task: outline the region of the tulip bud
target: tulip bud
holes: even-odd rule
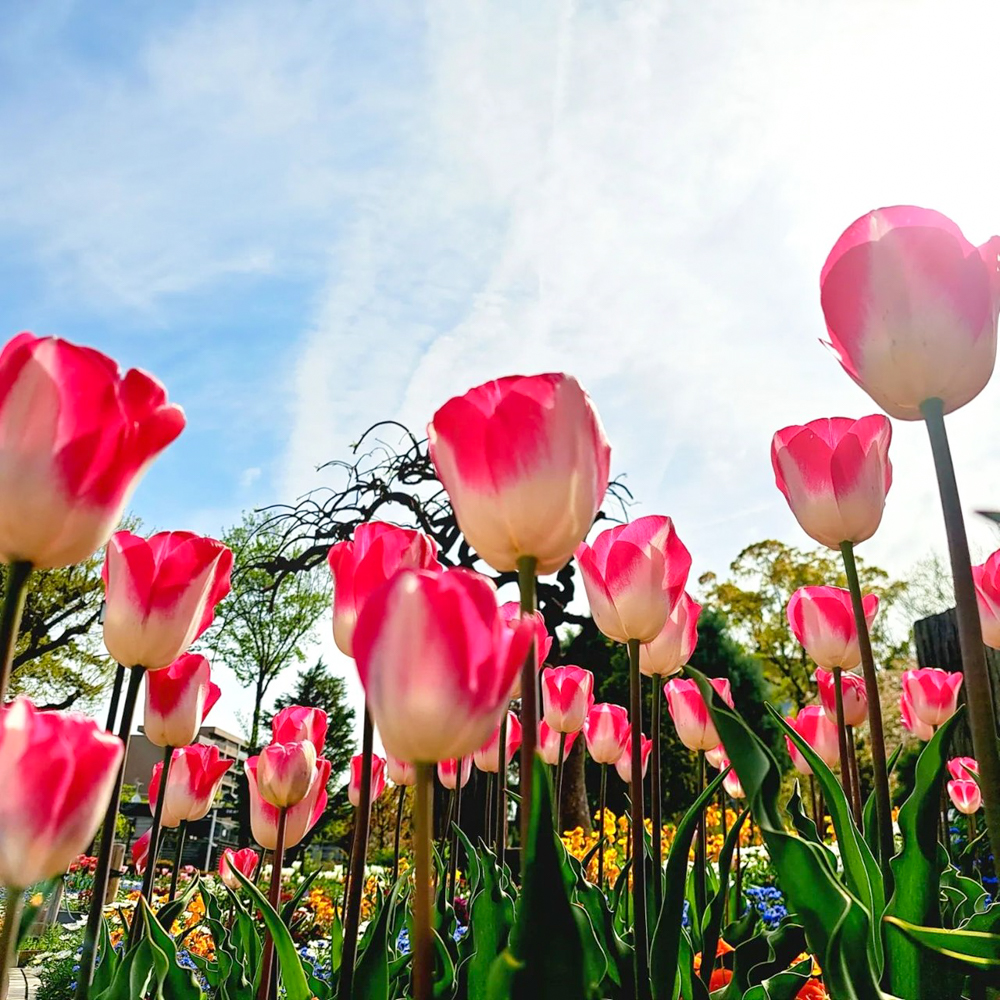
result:
[[[820,706],[810,705],[800,710],[797,717],[785,719],[798,734],[831,769],[839,760],[839,737],[837,727],[826,715]],[[786,736],[786,744],[794,766],[802,775],[809,775],[813,773],[812,769],[791,739]]]
[[[792,595],[787,608],[787,617],[793,633],[798,641],[821,669],[828,671],[840,666],[844,671],[853,670],[862,662],[850,591],[841,588],[826,586],[800,588]],[[867,625],[870,630],[878,610],[879,600],[875,594],[867,594],[862,600]]]
[[[358,809],[361,799],[361,790],[363,755],[359,754],[352,757],[350,767],[350,777],[348,787],[348,795],[351,805]],[[371,767],[370,794],[370,802],[374,803],[381,795],[385,787],[385,772],[386,760],[373,753]]]
[[[546,628],[544,620],[540,612],[534,612],[529,615],[522,616],[519,601],[504,602],[500,607],[501,616],[510,628],[517,628],[522,618],[528,619],[533,622],[536,652],[536,670],[541,670],[551,649],[553,641]],[[521,698],[520,679],[520,672],[518,672],[509,696],[511,700]]]
[[[307,740],[313,744],[318,755],[323,752],[328,726],[328,717],[326,712],[318,708],[305,706],[293,705],[280,710],[272,719],[272,743],[291,743]]]
[[[571,665],[545,669],[542,674],[542,692],[543,716],[550,727],[558,732],[575,732],[581,729],[594,702],[593,693],[594,678],[592,672]]]
[[[196,744],[173,750],[161,818],[162,827],[175,828],[185,821],[192,822],[204,818],[211,809],[221,784],[222,778],[234,762],[220,756],[218,747],[202,744]],[[163,765],[161,761],[154,766],[148,789],[148,799],[151,814],[155,814],[156,806],[159,799]]]
[[[560,737],[565,735],[563,762],[567,759],[574,743],[581,731],[568,734],[561,734],[550,728],[543,720],[539,725],[538,733],[537,752],[544,762],[551,766],[556,766],[559,760]]]
[[[330,777],[331,763],[323,757],[316,761],[316,775],[305,798],[286,810],[285,848],[289,849],[297,845],[322,816],[328,802],[327,783]],[[248,780],[251,830],[256,841],[263,849],[273,851],[276,846],[280,809],[263,799],[258,788],[258,756],[253,756],[243,763]]]
[[[145,872],[148,862],[148,856],[150,845],[152,829],[150,828],[141,836],[134,841],[131,848],[131,854],[133,866],[137,875],[141,875]]]
[[[473,754],[473,762],[480,771],[491,773],[499,773],[499,756],[500,724],[498,724],[490,738],[483,746]],[[522,738],[522,728],[518,717],[512,712],[508,712],[507,719],[505,766],[509,766],[514,755],[520,746]]]
[[[864,679],[856,674],[845,673],[841,675],[844,717],[844,723],[848,726],[858,726],[863,724],[867,718],[868,701]],[[831,722],[837,723],[835,680],[833,673],[818,668],[814,675],[819,688],[820,700],[823,710]]]
[[[981,790],[977,781],[971,778],[949,780],[947,784],[948,793],[955,808],[964,815],[972,815],[980,809],[982,802]]]
[[[396,786],[413,786],[416,782],[416,769],[413,764],[400,760],[387,752],[386,761],[386,773],[389,780]]]
[[[711,751],[722,742],[695,680],[675,678],[667,682],[664,688],[670,714],[682,743],[689,749],[695,751]],[[729,680],[722,678],[710,678],[709,682],[728,707],[734,706]]]
[[[317,752],[309,740],[284,744],[271,744],[263,749],[258,757],[257,778],[258,791],[265,801],[279,808],[288,808],[295,805],[306,797],[316,776]]]
[[[720,743],[715,747],[705,751],[706,762],[712,767],[718,770],[722,770],[723,766],[723,761],[727,759],[724,744]]]
[[[459,781],[459,762],[456,758],[438,762],[437,769],[438,778],[444,788],[454,791]],[[467,785],[471,775],[472,765],[472,759],[470,755],[461,759],[460,780],[463,788]]]
[[[697,623],[701,608],[687,593],[683,593],[672,611],[659,635],[650,642],[640,645],[640,671],[647,676],[668,676],[678,673],[687,663],[697,643]]]
[[[615,764],[618,775],[626,784],[631,784],[632,778],[632,762],[631,757],[632,745],[630,733],[621,755]],[[642,775],[645,779],[648,767],[648,762],[652,747],[652,741],[640,733],[640,747]]]
[[[257,867],[259,860],[259,853],[250,848],[235,851],[227,847],[222,853],[219,863],[219,875],[224,884],[236,892],[240,887],[240,883],[233,873],[234,869],[238,871],[247,879],[251,879]]]
[[[971,567],[977,596],[983,640],[986,645],[995,649],[1000,648],[1000,550],[992,554],[983,564]]]
[[[723,786],[727,794],[734,799],[741,800],[745,798],[746,794],[743,788],[738,775],[735,769],[730,769],[723,779]],[[731,767],[731,763],[728,758],[723,757],[720,761],[720,770],[724,770]]]
[[[210,680],[210,667],[207,659],[199,654],[185,653],[165,669],[150,672],[146,678],[146,696],[143,733],[150,742],[161,747],[181,747],[194,742],[204,720],[221,695],[221,689]]]
[[[626,709],[614,704],[600,703],[594,705],[589,711],[584,730],[587,748],[592,759],[599,764],[616,764],[630,738],[630,729],[628,715]]]
[[[947,763],[947,769],[952,778],[958,780],[963,780],[974,776],[978,777],[979,773],[979,768],[978,763],[975,758],[962,756],[950,759]]]
[[[964,679],[961,672],[947,672],[938,668],[923,668],[903,672],[902,689],[910,704],[912,711],[921,722],[934,727],[940,726],[956,712],[958,694]]]
[[[904,689],[900,699],[901,722],[904,728],[919,739],[925,742],[930,740],[934,734],[934,727],[923,722],[915,713],[911,702]]]

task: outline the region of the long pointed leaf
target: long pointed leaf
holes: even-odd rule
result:
[[[718,865],[719,877],[718,889],[709,906],[703,944],[703,962],[706,956],[711,956],[709,960],[714,965],[728,892],[730,868],[737,841],[743,826],[750,812],[747,807],[739,816],[729,832],[720,852]]]
[[[893,917],[887,917],[886,921],[917,944],[925,953],[929,951],[959,962],[973,970],[981,971],[1000,967],[1000,935],[986,932],[916,926]]]

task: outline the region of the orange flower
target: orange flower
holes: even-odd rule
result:
[[[812,979],[798,992],[796,1000],[830,1000],[829,996],[823,984],[820,980]]]

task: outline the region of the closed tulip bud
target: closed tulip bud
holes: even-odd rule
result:
[[[987,383],[994,368],[997,334],[997,236],[979,248],[968,242],[956,224],[938,212],[910,206],[896,206],[874,210],[853,223],[837,241],[821,272],[821,301],[832,348],[847,373],[891,416],[907,420],[921,419],[920,404],[931,398],[941,398],[946,414],[972,400]]]
[[[746,794],[735,769],[730,769],[723,779],[723,786],[727,794],[734,799],[741,800],[745,798]],[[723,757],[719,763],[719,770],[724,770],[731,767],[731,763],[728,758]]]
[[[568,758],[573,745],[580,733],[561,734],[551,729],[543,720],[539,725],[538,733],[537,752],[544,762],[551,766],[557,765],[559,758],[560,737],[565,735],[563,762]]]
[[[148,856],[150,845],[152,829],[150,828],[141,836],[134,841],[131,848],[131,855],[133,867],[137,875],[141,875],[145,872],[148,862]]]
[[[904,689],[900,699],[901,722],[904,728],[919,739],[925,742],[930,740],[934,734],[934,727],[923,722],[915,713],[911,702]]]
[[[348,787],[348,797],[352,806],[358,809],[361,799],[361,788],[363,755],[359,754],[352,757],[350,765],[350,775]],[[370,794],[370,802],[374,803],[381,795],[384,790],[386,782],[385,770],[386,766],[386,760],[373,753],[371,767]]]
[[[173,750],[162,810],[161,824],[165,827],[178,827],[182,821],[193,822],[204,818],[210,811],[222,782],[222,778],[235,761],[221,758],[218,747],[202,744],[196,744]],[[159,797],[163,763],[159,762],[154,766],[148,792],[150,812],[154,814]]]
[[[771,457],[777,485],[801,527],[811,538],[825,546],[836,549],[845,541],[859,543],[871,537],[879,526],[892,478],[892,468],[888,453],[891,437],[891,422],[881,414],[855,420],[840,417],[816,419],[802,426],[789,426],[777,432],[772,440]]]
[[[627,710],[619,705],[607,703],[597,703],[590,709],[583,732],[585,736],[588,751],[592,759],[599,764],[616,764],[630,739],[630,728]]]
[[[436,541],[421,532],[380,522],[368,522],[358,526],[351,541],[337,542],[328,552],[328,563],[334,580],[333,613],[334,639],[339,650],[348,656],[353,656],[353,635],[358,616],[368,597],[402,568],[438,570]]]
[[[0,883],[16,891],[65,872],[94,836],[111,796],[123,752],[121,740],[100,729],[94,721],[73,712],[38,711],[26,698],[17,698],[0,712]]]
[[[225,848],[220,858],[218,871],[221,879],[226,886],[235,891],[240,888],[240,884],[233,871],[239,871],[246,879],[251,879],[259,862],[259,854],[251,848],[247,848],[236,851],[230,848]]]
[[[438,762],[437,769],[438,778],[444,788],[454,791],[459,780],[459,762],[456,758]],[[461,785],[464,789],[470,779],[472,767],[472,756],[466,756],[461,759],[461,767],[460,771]]]
[[[576,553],[595,625],[610,639],[624,643],[631,639],[644,643],[656,639],[683,593],[691,563],[690,554],[677,536],[670,518],[652,515],[602,531],[592,546],[582,543]]]
[[[470,755],[484,744],[506,710],[513,681],[531,646],[533,624],[526,621],[511,630],[497,608],[495,587],[481,575],[456,568],[439,573],[404,569],[366,601],[354,633],[354,648],[359,673],[373,720],[387,752],[414,763],[430,763]]]
[[[958,695],[964,679],[961,672],[948,672],[938,668],[923,668],[903,672],[902,689],[909,701],[914,714],[926,725],[937,727],[947,721],[956,712]]]
[[[616,771],[623,782],[630,784],[632,779],[632,769],[631,752],[632,746],[631,735],[629,735],[622,753],[615,763]],[[640,747],[642,774],[644,779],[647,773],[649,756],[652,749],[652,741],[640,733]]]
[[[861,656],[851,596],[848,590],[830,586],[801,587],[792,596],[787,607],[787,617],[793,633],[798,641],[821,669],[828,671],[840,666],[845,671],[853,670],[861,663]],[[867,625],[870,629],[878,610],[879,600],[875,594],[867,594],[862,600]]]
[[[978,782],[971,778],[949,780],[947,788],[950,799],[957,810],[964,815],[972,815],[980,809],[982,802],[981,790]]]
[[[706,762],[712,767],[720,771],[723,766],[722,762],[727,759],[725,748],[720,742],[717,746],[705,751]]]
[[[713,751],[721,742],[720,738],[708,709],[694,680],[673,677],[664,687],[668,708],[681,742],[689,749],[695,751]],[[729,707],[734,707],[730,683],[726,678],[710,678],[709,682],[718,694]]]
[[[413,786],[416,782],[416,769],[413,764],[399,759],[387,753],[386,758],[386,774],[389,780],[396,786]]]
[[[82,563],[107,542],[135,488],[153,459],[180,434],[186,424],[182,408],[168,403],[165,388],[148,374],[132,368],[123,376],[117,364],[104,354],[54,338],[22,333],[11,340],[0,354],[0,555],[2,562],[24,561],[42,570]]]
[[[553,730],[566,733],[579,731],[585,723],[589,710],[594,705],[593,688],[594,678],[592,673],[576,666],[568,665],[546,669],[542,674],[542,698],[544,719]]]
[[[697,623],[701,608],[687,593],[683,593],[672,611],[659,635],[650,642],[640,645],[639,671],[647,676],[668,676],[678,673],[687,663],[697,644]]]
[[[220,542],[185,531],[157,533],[147,540],[126,531],[119,531],[109,541],[102,574],[106,590],[106,600],[103,630],[105,646],[117,662],[128,667],[141,666],[151,671],[165,668],[179,658],[213,621],[216,606],[230,591],[230,577],[233,559],[231,551]]]
[[[843,701],[844,723],[848,726],[858,726],[863,724],[867,718],[868,702],[864,678],[855,674],[846,673],[841,675]],[[831,721],[837,723],[836,705],[835,679],[833,674],[824,670],[817,670],[814,676],[819,688],[820,701],[824,712]]]
[[[517,628],[522,618],[530,620],[533,624],[535,644],[537,650],[536,663],[536,670],[541,670],[551,649],[553,641],[546,628],[544,620],[540,612],[534,612],[529,615],[522,616],[519,601],[504,602],[500,607],[501,616],[510,628]],[[518,699],[521,695],[520,684],[521,678],[518,671],[509,696],[511,700]]]
[[[294,705],[280,710],[272,719],[272,743],[289,743],[307,740],[313,744],[318,755],[323,752],[328,726],[328,714],[319,708]]]
[[[221,695],[221,689],[210,680],[210,667],[207,659],[199,654],[185,653],[167,668],[149,673],[146,679],[146,695],[143,733],[150,742],[161,747],[181,747],[194,742],[204,720]]]
[[[951,777],[956,780],[969,778],[974,776],[978,777],[979,773],[979,768],[978,763],[975,758],[962,756],[950,759],[947,763],[947,769]]]
[[[800,710],[797,717],[785,719],[798,734],[831,769],[839,760],[839,740],[837,727],[826,715],[820,706],[810,705]],[[813,773],[812,769],[790,738],[786,736],[786,744],[794,766],[802,775],[809,775]]]
[[[287,808],[295,805],[307,796],[316,775],[317,752],[309,740],[284,744],[271,744],[263,749],[258,758],[257,779],[258,791],[265,801],[279,808]]]
[[[1000,649],[1000,551],[996,551],[981,565],[973,566],[972,571],[977,597],[983,640],[986,645],[995,649]]]
[[[478,770],[490,773],[499,773],[499,758],[500,726],[499,722],[489,740],[478,750],[473,755],[473,761]],[[521,744],[522,738],[522,728],[518,717],[512,712],[508,712],[507,719],[505,765],[508,766]]]
[[[328,802],[327,783],[330,777],[331,763],[323,758],[318,758],[316,765],[316,775],[305,798],[296,805],[287,809],[284,847],[289,849],[297,845],[322,816]],[[255,841],[264,849],[273,851],[276,847],[280,810],[263,799],[258,789],[257,775],[259,758],[255,755],[244,762],[244,769],[248,779],[251,830]]]

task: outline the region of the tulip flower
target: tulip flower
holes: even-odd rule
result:
[[[726,753],[724,745],[720,743],[715,747],[705,751],[705,757],[706,761],[709,765],[717,770],[723,770],[723,761],[728,759]]]
[[[0,539],[0,561],[25,562],[41,570],[82,563],[109,540],[135,488],[153,459],[180,434],[186,424],[182,408],[168,403],[165,388],[147,373],[132,368],[123,376],[117,364],[104,354],[54,338],[22,333],[11,340],[0,354]]]
[[[687,593],[683,592],[661,631],[656,638],[640,647],[640,671],[647,676],[668,676],[678,673],[688,661],[697,643],[697,623],[701,608]]]
[[[553,730],[562,733],[577,732],[583,727],[590,709],[594,705],[593,689],[594,677],[590,671],[571,665],[545,669],[542,674],[542,698],[544,719]]]
[[[523,617],[533,622],[536,651],[536,669],[540,671],[551,649],[553,641],[547,630],[541,613],[537,611]],[[504,602],[500,607],[500,614],[509,627],[516,628],[522,617],[519,601]],[[515,679],[510,695],[510,699],[516,699],[521,697],[520,682],[520,672]]]
[[[902,689],[909,701],[913,712],[923,723],[935,727],[939,726],[948,720],[956,712],[958,695],[963,682],[962,672],[948,672],[938,668],[923,668],[904,672],[902,680]]]
[[[982,565],[973,566],[972,571],[980,617],[983,641],[988,646],[995,649],[1000,649],[1000,549],[991,555]]]
[[[165,827],[178,827],[180,823],[200,820],[209,813],[221,785],[222,778],[235,761],[220,757],[219,748],[201,743],[174,749],[166,784],[161,823]],[[154,813],[160,793],[162,762],[158,762],[153,769],[148,791],[150,811]]]
[[[550,728],[544,720],[539,725],[537,751],[542,760],[550,766],[558,766],[559,760],[559,751],[561,736],[566,735],[563,756],[563,762],[567,759],[574,743],[579,735],[579,731],[568,734],[561,734]]]
[[[620,758],[615,763],[615,767],[620,778],[627,784],[631,784],[632,776],[631,747],[631,734],[630,732]],[[652,740],[640,734],[640,747],[642,770],[642,775],[644,779],[648,769],[649,758],[653,745]]]
[[[370,800],[373,804],[384,791],[386,780],[385,770],[386,760],[373,753],[371,766]],[[348,799],[355,808],[360,806],[362,766],[363,755],[359,754],[352,757],[350,765],[350,778],[348,786]],[[258,776],[260,771],[258,765]]]
[[[735,769],[731,769],[731,763],[728,758],[723,757],[720,761],[720,765],[719,770],[730,769],[723,779],[723,786],[727,794],[734,799],[743,799],[747,796]]]
[[[874,210],[851,224],[836,243],[821,272],[821,301],[832,348],[847,373],[891,416],[907,420],[921,420],[920,405],[931,398],[941,399],[947,414],[973,399],[987,383],[994,368],[997,334],[997,236],[979,248],[968,242],[956,224],[938,212],[911,206],[896,206]]]
[[[499,773],[499,762],[500,724],[498,724],[489,740],[473,754],[473,761],[478,770],[488,773]],[[521,744],[522,734],[521,725],[517,716],[512,712],[507,712],[507,720],[505,754],[505,765],[509,766],[514,755]]]
[[[413,764],[396,758],[390,754],[386,755],[386,774],[389,780],[396,786],[413,786],[416,781],[416,770]]]
[[[111,537],[102,573],[107,595],[103,628],[105,646],[118,663],[130,667],[141,666],[151,671],[166,668],[181,656],[213,621],[216,605],[230,592],[230,577],[233,559],[231,551],[220,542],[185,531],[157,533],[147,540],[121,530]]]
[[[252,878],[260,859],[259,853],[251,848],[246,848],[236,851],[230,848],[225,848],[220,857],[218,872],[223,883],[234,891],[239,891],[240,883],[233,873],[233,870],[238,870],[247,880]]]
[[[326,786],[330,776],[331,763],[323,758],[319,758],[316,765],[317,773],[305,798],[296,805],[287,809],[284,848],[288,850],[298,844],[321,817],[326,808],[328,797]],[[263,799],[258,789],[258,757],[254,756],[244,762],[244,769],[248,779],[251,829],[255,841],[266,850],[275,850],[277,842],[277,833],[280,810]]]
[[[964,815],[972,815],[980,809],[982,802],[981,790],[978,782],[971,778],[961,778],[950,780],[947,784],[947,790],[953,804],[958,811]]]
[[[867,720],[868,701],[864,679],[856,674],[846,673],[841,675],[845,726],[860,726]],[[829,719],[836,724],[835,682],[834,675],[828,671],[819,668],[814,674],[819,690],[820,700],[823,710]]]
[[[904,728],[919,739],[925,742],[930,740],[934,733],[934,727],[925,723],[915,714],[912,704],[904,689],[900,699],[901,722]]]
[[[444,788],[454,791],[459,781],[459,763],[457,759],[450,759],[438,762],[437,767],[438,778]],[[461,759],[461,784],[463,788],[467,785],[471,775],[472,765],[472,756],[466,756]]]
[[[132,861],[136,874],[141,875],[145,873],[148,863],[148,854],[150,845],[152,829],[149,829],[141,836],[134,841],[131,848],[131,853]]]
[[[835,723],[831,721],[819,705],[810,705],[801,709],[795,718],[786,718],[786,720],[798,734],[818,755],[831,769],[839,760],[838,730]],[[809,775],[813,773],[812,769],[791,739],[786,736],[786,744],[794,766],[802,775]]]
[[[181,747],[194,742],[204,720],[221,695],[221,689],[210,680],[210,667],[207,659],[199,654],[185,653],[167,668],[151,672],[147,677],[143,733],[150,742],[160,747]]]
[[[845,541],[859,543],[871,537],[879,526],[892,477],[892,469],[888,454],[892,427],[884,415],[872,415],[856,420],[841,417],[816,419],[802,426],[794,425],[778,431],[772,440],[771,457],[777,485],[805,533],[824,546],[836,549]]]
[[[280,710],[272,719],[272,743],[289,743],[307,740],[313,744],[318,755],[322,753],[325,743],[328,725],[327,713],[319,708],[295,705]]]
[[[975,758],[964,756],[950,759],[947,763],[947,769],[952,778],[956,780],[968,779],[974,775],[978,777],[979,773],[979,768],[978,763]]]
[[[848,672],[861,664],[861,657],[851,595],[848,590],[830,586],[801,587],[792,596],[787,607],[787,615],[793,634],[817,665],[825,671],[831,671],[838,667]],[[878,611],[879,599],[873,593],[863,596],[863,606],[869,630]]]
[[[601,764],[615,764],[630,741],[630,732],[628,714],[625,708],[618,705],[607,703],[600,703],[592,706],[588,714],[584,728],[584,733],[588,751],[595,762]]]
[[[354,635],[354,648],[359,674],[375,726],[388,753],[415,763],[430,763],[473,754],[491,735],[506,708],[513,680],[530,648],[534,625],[527,620],[514,629],[509,628],[499,613],[493,584],[480,575],[466,570],[431,571],[404,569],[369,598],[361,612]]]
[[[492,568],[502,573],[517,570],[519,558],[534,557],[537,575],[553,574],[566,565],[590,530],[605,495],[609,480],[610,448],[591,400],[575,379],[562,373],[531,376],[512,376],[489,382],[449,401],[437,411],[427,429],[429,452],[438,477],[447,490],[459,527],[472,548]]]
[[[695,751],[709,751],[715,749],[721,741],[708,709],[694,680],[673,677],[664,687],[670,714],[682,743],[689,749]],[[732,708],[733,704],[730,682],[724,678],[709,678],[709,682],[726,704]]]
[[[334,639],[339,650],[348,656],[353,656],[353,635],[358,616],[369,596],[402,568],[409,568],[430,570],[440,568],[437,559],[438,546],[433,539],[419,531],[399,527],[381,522],[367,522],[356,527],[352,541],[337,542],[328,552],[328,563],[334,580],[333,613]]]
[[[683,593],[691,563],[691,555],[677,536],[670,518],[652,515],[602,531],[592,546],[582,543],[576,552],[592,614],[596,625],[609,639],[624,643],[634,639],[643,644],[656,639]]]
[[[264,748],[258,757],[257,776],[258,792],[266,802],[279,808],[290,808],[307,797],[316,774],[317,753],[313,744],[306,740],[283,744],[274,743]]]
[[[0,712],[0,883],[16,891],[63,873],[93,838],[111,796],[123,754],[122,741],[99,728],[94,721],[76,713],[37,710],[26,698],[17,698]]]

